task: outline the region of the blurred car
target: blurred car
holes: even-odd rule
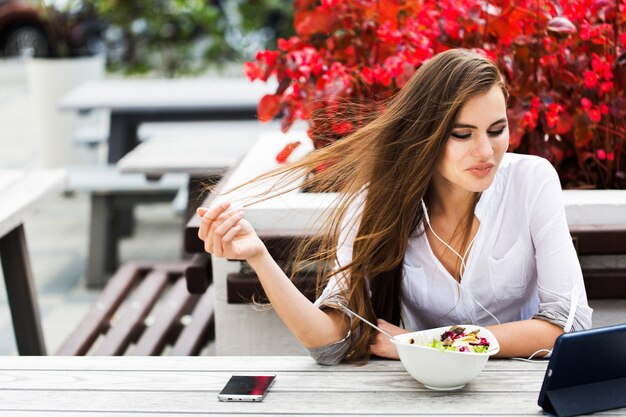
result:
[[[24,54],[31,54],[34,56],[48,56],[51,51],[51,44],[46,22],[42,18],[39,10],[35,7],[22,0],[0,0],[0,50],[2,55],[7,56],[20,56]]]
[[[92,55],[101,51],[101,35],[103,28],[102,23],[98,20],[92,2],[65,3],[61,0],[54,1],[54,6],[46,10],[47,14],[33,4],[23,0],[0,0],[0,55],[9,56],[21,56],[26,54],[38,57],[66,57]]]

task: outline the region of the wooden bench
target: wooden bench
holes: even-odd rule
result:
[[[626,256],[626,225],[571,225],[570,231],[578,256],[619,255]],[[583,266],[583,277],[588,298],[595,299],[626,298],[626,268],[605,267],[587,267]],[[227,299],[230,304],[248,303],[252,300],[267,300],[261,285],[253,271],[242,269],[238,272],[227,274]],[[278,232],[272,235],[260,235],[272,255],[279,263],[288,261],[295,246],[302,236],[292,232],[284,233]],[[315,273],[303,273],[296,276],[295,283],[304,294],[310,299],[314,300],[315,284]]]
[[[228,274],[226,279],[227,301],[230,304],[245,304],[253,302],[259,302],[264,303],[268,301],[258,278],[252,269],[248,267],[242,267],[239,272]],[[303,236],[289,232],[279,231],[269,235],[260,234],[259,236],[264,243],[272,257],[280,264],[286,273],[290,273],[291,268],[290,263],[293,257],[293,253]],[[314,301],[315,297],[317,270],[310,269],[305,271],[301,271],[294,277],[293,281],[296,286],[309,300]]]
[[[76,192],[89,194],[91,203],[87,279],[87,287],[100,288],[106,283],[108,273],[117,269],[119,256],[118,245],[120,238],[132,232],[132,225],[123,222],[124,218],[123,213],[128,212],[137,204],[172,202],[180,192],[186,192],[188,178],[183,174],[167,174],[157,181],[150,181],[140,174],[125,174],[119,173],[114,165],[110,165],[102,167],[74,167],[68,168],[68,183],[65,194],[71,194]]]
[[[626,256],[626,225],[571,225],[570,231],[577,253],[580,257],[592,256],[613,255]],[[611,265],[588,267],[582,262],[584,280],[588,298],[593,299],[626,299],[626,268],[622,268]]]
[[[202,265],[198,262],[152,263],[131,262],[121,266],[107,284],[98,300],[79,325],[58,351],[56,355],[198,355],[214,337],[213,327],[214,305],[214,291],[210,285],[203,295],[190,294],[186,288],[185,271],[189,269],[198,269],[197,273],[207,273],[207,264]]]

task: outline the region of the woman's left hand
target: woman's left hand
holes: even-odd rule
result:
[[[374,343],[370,345],[371,353],[380,357],[392,359],[399,359],[399,355],[395,346],[386,335],[378,332],[375,338]],[[408,333],[408,330],[396,326],[381,319],[377,319],[377,326],[391,335],[394,336],[399,334]]]

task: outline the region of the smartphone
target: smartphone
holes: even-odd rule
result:
[[[262,401],[267,393],[275,378],[275,374],[236,374],[231,377],[217,397],[221,401]]]

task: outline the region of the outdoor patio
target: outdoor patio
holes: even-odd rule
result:
[[[626,0],[557,2],[271,0],[256,2],[225,0],[209,1],[5,0],[0,7],[0,415],[58,416],[163,415],[494,415],[626,415],[626,93]],[[331,279],[320,296],[319,276]]]
[[[89,219],[89,200],[84,194],[77,194],[70,197],[59,195],[47,200],[40,211],[29,218],[25,225],[33,272],[37,286],[46,346],[49,352],[55,352],[63,341],[76,326],[98,296],[100,291],[87,289],[85,281]],[[30,122],[29,100],[22,62],[3,60],[0,64],[0,166],[7,168],[25,168],[30,166],[40,151],[33,139],[34,126]],[[136,209],[137,227],[134,235],[121,241],[121,262],[129,260],[153,260],[174,259],[179,255],[182,242],[181,228],[183,223],[182,213],[177,213],[169,202],[152,205],[141,205]],[[626,318],[626,300],[593,300],[589,303],[594,309],[594,327],[622,323]],[[17,355],[4,286],[0,290],[0,355]],[[85,152],[86,161],[96,156]],[[211,348],[203,353],[211,354]]]

